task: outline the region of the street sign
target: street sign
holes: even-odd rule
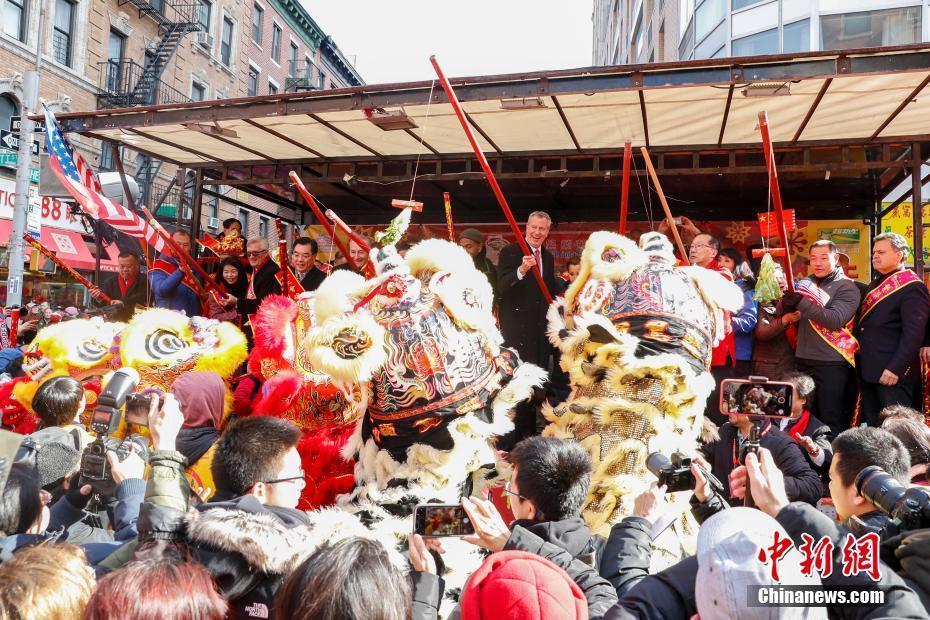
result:
[[[14,151],[18,151],[19,145],[19,139],[18,134],[5,130],[0,130],[0,146]],[[33,140],[32,145],[32,155],[39,155],[39,140]]]
[[[18,160],[18,154],[15,152],[4,152],[0,154],[0,166],[9,167],[16,167]]]
[[[21,116],[10,116],[10,122],[9,131],[13,133],[19,133],[21,126]],[[38,121],[34,121],[34,133],[44,133],[45,129],[45,120],[40,120]]]

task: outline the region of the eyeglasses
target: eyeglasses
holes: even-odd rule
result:
[[[305,478],[305,474],[302,470],[299,475],[283,478],[266,481],[264,481],[264,484],[273,484],[289,482],[294,482],[303,487],[306,483]]]
[[[693,244],[689,247],[692,249],[705,248],[710,249],[713,247],[712,246],[705,244]]]
[[[522,500],[527,501],[527,498],[517,493],[510,490],[510,481],[508,480],[505,484],[503,490],[507,496],[506,498],[507,508],[511,510],[511,504],[510,495],[514,496]]]
[[[247,251],[246,254],[249,257],[254,257],[259,256],[264,253],[268,251],[266,250],[260,250],[258,251]]]

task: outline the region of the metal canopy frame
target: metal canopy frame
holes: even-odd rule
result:
[[[645,144],[654,155],[657,171],[670,194],[686,195],[692,183],[707,185],[707,196],[719,196],[718,176],[732,179],[749,203],[756,199],[766,176],[759,142],[726,143],[736,92],[750,84],[822,81],[822,85],[787,140],[775,144],[789,204],[794,196],[806,197],[827,175],[856,180],[855,195],[833,199],[850,201],[848,215],[879,219],[881,199],[919,166],[913,155],[930,153],[930,129],[919,135],[882,135],[916,99],[926,97],[930,80],[930,43],[896,47],[703,60],[647,65],[603,67],[451,79],[463,104],[510,99],[541,99],[551,106],[571,148],[508,150],[467,111],[467,121],[488,145],[491,164],[508,191],[529,196],[514,210],[525,211],[534,191],[548,200],[553,211],[568,213],[588,206],[585,201],[620,174],[623,147],[586,148],[560,97],[628,91],[636,94]],[[480,205],[468,215],[493,219],[493,211],[480,209],[490,195],[470,152],[448,152],[423,139],[423,127],[406,128],[396,134],[419,143],[422,153],[393,155],[334,124],[322,114],[448,103],[447,95],[428,81],[329,90],[59,115],[65,129],[112,142],[198,172],[204,186],[229,185],[301,213],[301,203],[287,177],[292,169],[336,206],[348,222],[381,222],[390,210],[389,191],[406,192],[415,161],[419,161],[418,190],[450,191],[440,183],[453,183],[456,203]],[[804,140],[812,120],[844,78],[926,74],[866,137]],[[650,92],[693,87],[713,87],[727,90],[713,138],[704,144],[656,144],[650,131],[661,127],[662,119],[650,117]],[[202,143],[198,149],[156,134],[153,127],[219,123],[239,122],[301,153],[293,159],[274,159],[259,141],[244,142],[201,130],[196,133],[257,159],[223,159]],[[321,145],[305,143],[259,120],[304,117],[362,150],[363,154],[326,156]],[[197,161],[182,161],[162,153],[160,147],[188,154]],[[634,160],[634,178],[641,179],[646,170]],[[613,211],[617,198],[609,196],[603,214]],[[149,148],[133,143],[134,135],[150,141]],[[639,206],[641,211],[649,193],[648,181]],[[565,219],[580,219],[575,211]]]

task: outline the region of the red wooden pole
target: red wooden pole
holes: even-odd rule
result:
[[[629,197],[630,167],[631,166],[632,152],[631,141],[626,141],[624,147],[624,153],[621,192],[621,203],[619,233],[625,235],[627,231],[628,201]]]
[[[59,267],[79,283],[91,290],[95,289],[100,290],[89,281],[55,255],[52,251],[47,248],[27,233],[23,235],[23,239],[37,250],[55,263]],[[112,302],[112,299],[101,291],[100,295],[103,302],[108,304]]]
[[[370,245],[360,236],[352,230],[350,226],[346,223],[334,212],[330,208],[325,212],[325,216],[328,218],[354,242],[366,251],[367,254],[371,249]]]
[[[288,174],[299,192],[307,203],[317,220],[319,221],[344,257],[347,259],[348,266],[355,271],[357,267],[351,257],[348,249],[341,239],[338,238],[332,225],[327,219],[313,197],[309,192],[296,172],[292,171]]]
[[[466,118],[454,90],[442,71],[435,56],[431,56],[430,60],[453,109],[461,124],[468,140],[483,170],[495,196],[525,256],[533,256],[531,252],[496,179],[486,157],[482,151]],[[543,279],[538,265],[533,267],[534,276],[547,303],[552,303],[552,297]]]
[[[781,242],[785,250],[784,263],[788,292],[794,292],[793,273],[791,262],[790,251],[784,217],[777,172],[769,129],[767,113],[763,110],[758,116],[763,145],[766,166],[768,170],[772,199],[775,211],[777,231]]]

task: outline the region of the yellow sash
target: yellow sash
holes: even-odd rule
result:
[[[912,271],[908,269],[903,269],[886,278],[883,282],[868,293],[864,299],[859,319],[859,323],[882,301],[886,299],[894,293],[908,285],[921,282],[920,278]]]
[[[850,319],[844,327],[837,329],[829,329],[807,319],[812,328],[827,344],[841,355],[851,366],[855,367],[855,355],[859,349],[859,344],[853,333],[854,320]],[[804,286],[798,287],[797,291],[821,307],[826,305],[821,295],[826,295],[822,290],[810,281]]]

